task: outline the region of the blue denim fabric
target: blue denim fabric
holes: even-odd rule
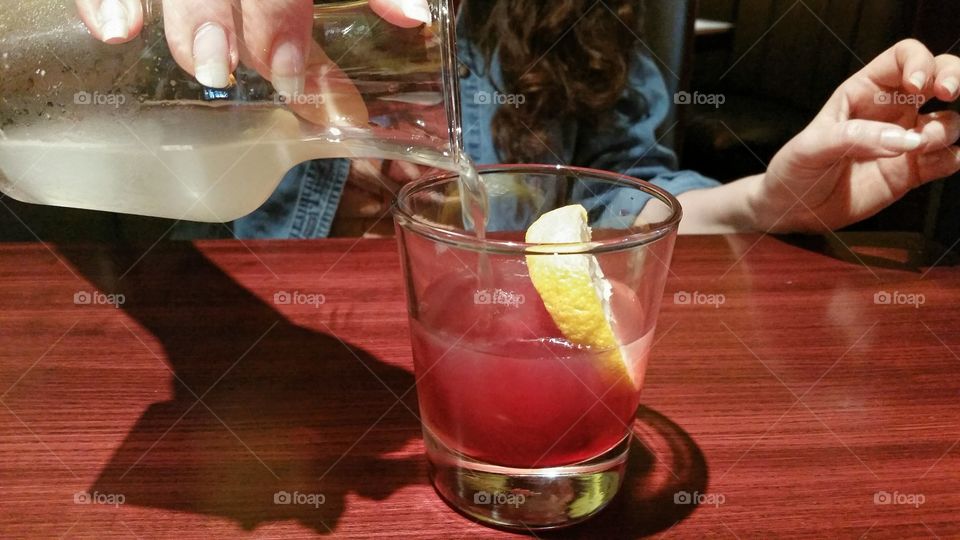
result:
[[[650,181],[675,195],[692,190],[714,187],[719,183],[692,171],[676,171],[677,159],[670,149],[658,143],[655,131],[667,115],[671,105],[662,74],[653,62],[637,50],[626,91],[610,115],[591,127],[570,118],[557,118],[550,128],[562,147],[552,149],[545,161],[549,164],[565,164],[617,172]],[[234,233],[240,238],[314,238],[327,236],[349,171],[349,162],[345,160],[323,160],[301,164],[289,172],[275,192],[265,204],[251,215],[234,222]],[[494,61],[487,71],[484,59],[461,32],[459,38],[459,60],[470,69],[470,74],[461,80],[462,115],[465,149],[477,164],[495,164],[503,162],[492,139],[491,122],[498,106],[492,97],[503,93],[498,62]],[[600,226],[616,227],[634,219],[647,201],[632,189],[614,188],[601,193],[572,193],[574,200],[582,200]],[[528,223],[529,216],[518,215],[514,204],[506,197],[496,202],[491,210],[491,230],[508,229],[519,223]]]
[[[236,237],[244,239],[282,239],[286,238],[303,239],[325,237],[329,234],[349,170],[350,161],[342,159],[311,161],[297,166],[288,173],[266,203],[253,213],[233,223],[233,231]]]

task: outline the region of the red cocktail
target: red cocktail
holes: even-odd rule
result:
[[[510,265],[498,265],[494,289],[477,289],[477,278],[464,272],[439,277],[424,293],[419,320],[413,321],[413,342],[421,415],[426,428],[444,445],[468,457],[493,464],[525,468],[552,467],[585,461],[603,453],[622,441],[639,404],[640,392],[652,335],[636,327],[622,348],[629,370],[618,369],[607,350],[596,350],[571,343],[554,323],[528,277],[510,270]],[[641,306],[632,290],[615,283],[616,320],[635,324],[643,321]]]
[[[438,176],[407,186],[400,194],[396,215],[408,297],[418,398],[431,477],[437,492],[455,508],[482,521],[524,529],[550,528],[568,525],[592,516],[611,501],[622,483],[633,419],[638,407],[658,312],[680,216],[679,203],[657,187],[619,175],[564,167],[514,166],[480,170],[488,191],[491,235],[478,239],[465,210],[456,175]]]

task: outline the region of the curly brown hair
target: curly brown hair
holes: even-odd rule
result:
[[[542,161],[559,148],[549,127],[559,118],[572,116],[581,122],[598,123],[622,95],[628,80],[631,55],[640,29],[643,9],[640,0],[481,0],[469,0],[464,3],[469,38],[486,56],[488,68],[495,54],[500,61],[505,93],[523,95],[526,101],[520,106],[501,106],[495,115],[492,127],[494,141],[504,161],[520,163]]]

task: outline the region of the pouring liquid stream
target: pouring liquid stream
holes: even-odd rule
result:
[[[459,167],[459,188],[465,213],[471,219],[475,236],[481,240],[485,239],[489,216],[489,203],[487,190],[471,159],[462,150],[457,156]],[[478,290],[493,290],[493,270],[489,255],[485,251],[481,251],[478,256],[477,279]],[[488,319],[487,321],[479,321],[480,324],[487,325],[493,321]]]

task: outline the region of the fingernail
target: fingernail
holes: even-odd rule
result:
[[[909,80],[913,85],[919,89],[923,89],[925,85],[926,81],[926,74],[922,72],[918,71],[910,76]]]
[[[955,78],[951,77],[942,81],[943,87],[947,89],[947,90],[951,96],[956,96],[958,91],[960,88],[960,81]]]
[[[129,36],[129,32],[127,12],[123,4],[120,0],[103,0],[99,10],[98,15],[101,37],[104,42],[111,43],[126,40]]]
[[[203,85],[213,88],[224,88],[230,85],[230,67],[231,61],[228,38],[225,29],[220,25],[213,23],[208,23],[199,28],[195,36],[193,52],[195,75],[197,80]]]
[[[923,138],[921,134],[916,132],[908,131],[904,137],[904,146],[907,151],[911,151],[916,149],[920,147],[923,142]]]
[[[295,43],[291,41],[285,41],[276,46],[272,58],[271,67],[272,83],[277,93],[286,98],[302,94],[305,86],[305,58],[301,48]]]
[[[426,0],[402,0],[401,5],[400,3],[402,13],[408,18],[428,24],[432,24],[432,16]]]
[[[923,140],[921,134],[911,131],[892,129],[884,131],[881,135],[881,144],[884,148],[895,151],[901,151],[905,152],[915,150],[922,144]]]

